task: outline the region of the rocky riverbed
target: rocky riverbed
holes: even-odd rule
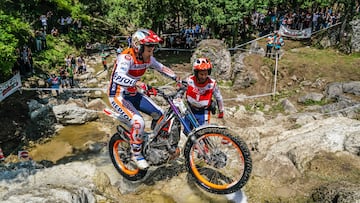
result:
[[[360,133],[359,108],[360,82],[336,82],[318,86],[320,82],[316,80],[301,83],[302,87],[319,87],[321,91],[302,92],[295,100],[285,99],[263,105],[259,102],[249,107],[235,90],[222,87],[223,96],[227,99],[225,119],[219,120],[213,117],[213,122],[228,126],[248,143],[253,160],[253,170],[250,180],[240,192],[226,196],[207,194],[188,181],[182,158],[162,167],[153,169],[143,182],[130,183],[122,178],[112,165],[108,155],[106,144],[117,123],[100,112],[107,104],[102,91],[88,91],[80,92],[64,91],[61,96],[56,98],[48,94],[36,94],[24,93],[28,96],[17,100],[9,100],[1,104],[1,114],[5,119],[0,123],[3,130],[2,147],[7,158],[0,166],[0,202],[230,202],[322,202],[357,202],[360,198]],[[107,73],[89,69],[89,74],[81,77],[83,87],[107,88]],[[33,160],[19,160],[16,155],[18,150],[28,150]],[[4,145],[5,140],[10,140],[17,136],[25,145]],[[185,74],[189,64],[181,64],[174,69]],[[315,103],[300,110],[297,104],[312,101]],[[315,104],[325,98],[333,101],[321,106]],[[271,109],[280,106],[284,111],[274,113]],[[7,109],[21,109],[11,115]],[[94,59],[94,64],[100,63],[99,59]],[[3,121],[13,119],[14,123]],[[246,84],[239,81],[239,85]]]

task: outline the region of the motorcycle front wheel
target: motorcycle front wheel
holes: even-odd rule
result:
[[[244,141],[239,137],[233,136],[226,128],[208,127],[199,130],[193,134],[192,139],[188,139],[184,149],[185,163],[188,171],[192,178],[198,186],[211,193],[218,194],[229,194],[240,190],[247,182],[249,180],[252,168],[252,162],[249,149]]]
[[[147,172],[147,170],[143,170],[139,169],[135,163],[131,160],[131,151],[130,145],[128,141],[123,139],[119,134],[120,133],[115,133],[111,138],[109,142],[109,154],[112,162],[117,171],[125,178],[128,180],[133,181],[137,181],[143,179]]]

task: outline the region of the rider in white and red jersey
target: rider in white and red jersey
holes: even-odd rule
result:
[[[110,103],[113,107],[120,115],[119,119],[131,127],[131,133],[130,137],[131,141],[131,147],[133,155],[132,159],[140,169],[146,169],[149,165],[141,153],[144,136],[144,120],[139,111],[143,112],[151,116],[155,122],[163,115],[162,109],[157,105],[146,95],[137,91],[137,86],[147,90],[149,88],[146,84],[139,81],[142,75],[146,72],[147,68],[151,67],[169,78],[176,80],[177,78],[173,71],[156,60],[153,56],[154,46],[159,44],[162,40],[158,35],[151,30],[145,29],[140,29],[132,35],[132,47],[125,49],[122,53],[117,56],[116,62],[111,77],[108,93]]]
[[[194,75],[189,76],[187,79],[188,86],[186,94],[186,99],[199,124],[210,123],[210,114],[212,110],[216,110],[216,103],[219,110],[218,118],[223,118],[224,114],[224,110],[223,99],[219,89],[215,80],[210,77],[212,66],[208,58],[199,58],[194,61],[193,68]],[[213,96],[217,102],[212,100]]]

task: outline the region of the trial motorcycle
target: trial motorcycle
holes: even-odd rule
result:
[[[252,160],[248,146],[242,138],[231,131],[226,127],[213,124],[199,125],[188,105],[182,98],[186,90],[187,83],[182,81],[182,87],[177,89],[167,86],[155,88],[156,96],[161,96],[166,102],[168,106],[163,116],[158,120],[153,129],[145,138],[143,145],[142,153],[151,167],[158,167],[166,164],[175,157],[183,156],[186,168],[192,180],[201,188],[211,193],[220,194],[226,194],[233,193],[240,190],[248,181],[252,170]],[[117,132],[110,139],[108,144],[110,157],[113,164],[117,171],[126,179],[130,181],[139,181],[143,179],[150,169],[139,169],[135,163],[131,160],[130,133],[130,127],[121,123],[117,127]],[[108,116],[119,119],[119,114],[109,109],[103,109]],[[184,146],[178,146],[181,136],[185,136]],[[185,118],[189,119],[193,128],[185,122]]]

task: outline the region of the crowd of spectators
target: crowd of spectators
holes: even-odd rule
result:
[[[341,17],[340,13],[336,12],[331,8],[322,8],[312,13],[307,10],[291,11],[275,11],[270,10],[265,13],[263,12],[254,11],[251,16],[243,18],[238,27],[258,32],[260,36],[272,33],[280,28],[280,26],[284,26],[290,29],[300,30],[308,28],[311,28],[313,32],[328,27],[337,23]],[[70,15],[65,17],[61,16],[57,19],[50,10],[46,14],[39,15],[39,24],[34,31],[34,35],[29,38],[27,45],[21,47],[16,50],[17,59],[13,67],[13,74],[20,72],[21,75],[28,75],[34,73],[33,64],[33,59],[32,50],[36,53],[41,51],[47,49],[47,34],[50,34],[54,37],[71,32],[79,32],[82,28],[82,23],[80,19],[73,19]],[[178,30],[170,34],[162,34],[164,42],[162,46],[166,48],[185,49],[192,49],[203,39],[211,38],[211,30],[198,23],[193,26],[185,26]],[[85,68],[77,62],[75,73],[81,74]],[[132,44],[130,35],[127,40],[128,44]],[[241,38],[243,30],[239,29]],[[177,26],[173,23],[173,30]],[[76,60],[81,60],[80,55]]]
[[[310,27],[313,32],[321,29],[326,28],[339,22],[341,15],[339,12],[334,12],[332,8],[323,8],[316,11],[312,13],[308,10],[290,11],[285,11],[275,12],[270,10],[265,14],[260,12],[254,11],[251,16],[250,23],[260,34],[260,36],[265,35],[279,29],[281,25],[289,29],[298,30],[302,30]]]
[[[257,33],[262,36],[272,33],[278,30],[280,26],[284,26],[289,29],[298,30],[302,30],[307,28],[311,28],[312,32],[328,27],[337,23],[341,17],[340,13],[335,11],[331,8],[322,8],[312,12],[306,9],[295,11],[277,11],[269,10],[266,12],[262,12],[254,11],[251,16],[244,17],[239,23],[239,31],[241,38],[244,38],[247,32]],[[183,27],[179,30],[175,29],[176,26],[171,24],[171,29],[173,33],[161,35],[164,39],[163,47],[181,49],[190,49],[195,47],[200,40],[204,39],[211,38],[211,30],[197,23],[193,26],[189,26]]]
[[[14,64],[13,63],[12,73],[14,74],[21,73],[19,74],[23,76],[28,75],[34,73],[33,64],[33,57],[31,49],[27,46],[22,46],[24,47],[18,48],[16,50],[16,54],[17,58]]]
[[[198,23],[193,26],[182,27],[179,31],[179,32],[168,34],[161,35],[164,39],[164,43],[163,46],[167,48],[189,49],[196,47],[197,44],[200,40],[210,38],[210,33],[211,33],[209,28],[206,28],[200,24],[199,25]]]
[[[67,55],[64,60],[65,64],[66,65],[60,66],[56,70],[52,71],[52,72],[47,80],[47,85],[52,88],[56,89],[56,92],[58,96],[59,94],[59,88],[73,88],[76,84],[76,82],[74,78],[75,75],[79,76],[87,71],[87,67],[84,55],[79,55],[77,58],[74,54]]]
[[[78,33],[82,28],[82,23],[80,19],[73,19],[71,16],[56,18],[50,10],[47,13],[40,15],[38,19],[38,23],[34,25],[33,35],[29,36],[28,42],[16,50],[17,59],[14,64],[12,69],[12,73],[15,74],[20,73],[21,76],[29,76],[35,73],[33,63],[33,52],[38,53],[48,48],[47,43],[47,35],[49,34],[53,36],[53,37],[57,37],[62,34],[67,34],[72,31]],[[51,73],[48,80],[50,86],[56,86],[58,81],[63,88],[68,87],[74,87],[74,74],[81,74],[86,72],[86,65],[85,60],[83,55],[76,57],[71,54],[65,59],[65,65],[58,70]],[[57,82],[57,77],[59,79]]]

